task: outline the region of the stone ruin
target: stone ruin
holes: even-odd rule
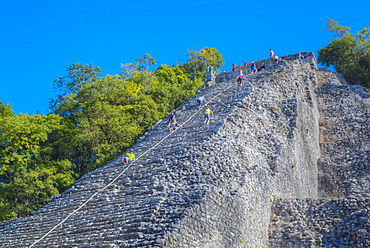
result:
[[[350,86],[339,74],[323,69],[317,69],[313,53],[305,53],[305,61],[299,62],[294,55],[282,57],[277,65],[265,59],[266,70],[250,75],[246,65],[231,72],[216,75],[194,96],[185,101],[176,111],[178,123],[187,123],[169,135],[167,120],[162,120],[148,130],[133,147],[137,156],[145,154],[112,183],[128,166],[121,163],[121,157],[116,158],[103,167],[84,175],[69,189],[60,195],[54,196],[50,202],[30,217],[0,222],[0,247],[223,247],[370,247],[369,226],[370,193],[370,91],[360,86]],[[209,125],[203,125],[203,108],[199,111],[195,99],[202,95],[208,100],[213,99],[208,104],[215,114]],[[242,70],[246,80],[244,88],[237,85],[238,69]],[[99,191],[84,207],[80,205]],[[167,135],[167,139],[152,148]],[[98,191],[110,184],[105,190]]]

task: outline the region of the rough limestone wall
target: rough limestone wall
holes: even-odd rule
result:
[[[320,196],[349,197],[347,196],[359,197],[363,196],[370,197],[370,90],[359,86],[349,86],[345,81],[339,82],[340,78],[333,80],[324,75],[328,73],[323,72],[321,78],[321,86],[318,91],[322,113],[322,117],[320,121],[320,131],[321,137],[320,144],[323,155],[318,164],[320,171],[319,178]]]
[[[273,203],[269,235],[269,243],[273,247],[370,247],[370,202],[369,198],[370,188],[370,91],[360,86],[349,86],[341,76],[335,73],[327,71],[318,71],[317,76],[317,82],[318,86],[317,93],[320,110],[320,142],[321,156],[318,162],[318,196],[326,199],[278,199]]]
[[[234,106],[228,117],[218,131],[206,142],[198,147],[199,153],[203,155],[189,165],[194,170],[201,170],[203,175],[210,171],[217,171],[218,177],[208,181],[207,186],[208,190],[197,206],[186,212],[184,218],[178,227],[164,235],[163,242],[164,247],[266,247],[268,243],[268,228],[270,220],[270,210],[273,199],[277,197],[317,197],[317,160],[320,155],[318,139],[319,135],[318,126],[319,118],[316,99],[314,91],[316,86],[315,70],[307,63],[288,63],[289,67],[274,71],[269,71],[247,78],[251,84],[252,89],[245,93],[241,91],[235,100],[231,99],[225,103],[218,103],[227,106]]]
[[[206,126],[202,125],[202,112],[148,154],[142,158],[111,186],[99,194],[34,247],[247,247],[266,246],[268,242],[268,228],[272,203],[275,198],[317,197],[317,160],[320,156],[319,145],[319,119],[317,101],[315,94],[316,82],[316,70],[311,68],[310,64],[287,61],[258,74],[248,76],[246,87],[237,87],[233,77],[200,90],[197,95],[187,100],[177,111],[178,121],[182,123],[198,110],[194,99],[201,94],[208,99],[216,97],[209,105],[216,115],[211,124]],[[53,198],[50,203],[29,217],[0,223],[0,247],[28,247],[77,208],[94,193],[105,186],[125,168],[117,158],[104,167],[83,176],[73,187],[62,194]],[[138,156],[169,134],[164,119],[155,125],[133,146]],[[219,95],[227,86],[233,86]]]
[[[291,199],[293,200],[284,199],[277,200],[274,205],[272,217],[272,227],[270,233],[270,247],[295,247],[299,248],[306,247],[370,247],[369,220],[370,202],[370,198],[346,198],[342,199],[337,198],[333,199]]]

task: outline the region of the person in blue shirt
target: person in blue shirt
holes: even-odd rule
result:
[[[252,74],[257,72],[257,70],[254,60],[253,60],[251,64],[251,72]]]
[[[201,96],[202,97],[198,97],[196,100],[198,104],[198,108],[200,108],[202,104],[206,102],[206,99],[205,98]]]
[[[181,126],[177,123],[176,119],[173,119],[171,122],[169,130],[172,131],[173,131],[179,128]]]

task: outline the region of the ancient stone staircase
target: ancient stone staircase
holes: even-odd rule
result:
[[[208,105],[216,113],[210,125],[203,125],[203,108],[195,118],[184,125],[178,130],[173,132],[167,139],[149,153],[140,159],[111,187],[102,192],[95,198],[44,239],[39,242],[36,247],[80,246],[95,244],[102,246],[114,243],[119,246],[130,247],[142,247],[154,245],[158,233],[162,234],[169,229],[182,218],[182,212],[205,193],[201,190],[188,189],[192,181],[187,177],[183,180],[178,180],[176,167],[174,163],[187,155],[182,155],[216,132],[227,114],[226,110],[231,108],[230,103],[235,98],[234,94],[248,94],[248,88],[239,88],[231,81],[224,85],[218,83],[199,92],[208,100],[213,99]],[[84,176],[76,182],[74,186],[59,196],[55,196],[49,204],[30,217],[1,223],[3,230],[1,237],[1,247],[26,247],[30,245],[74,211],[94,193],[114,179],[127,165],[123,165],[120,156],[102,168],[98,169]],[[160,141],[171,132],[167,129],[167,120],[162,120],[152,127],[138,142],[133,148],[138,157]],[[176,114],[177,119],[180,124],[184,122],[195,112],[199,110],[194,96],[180,106]],[[12,228],[6,228],[10,224],[17,226],[22,226],[22,233],[16,235],[16,242]],[[163,185],[163,181],[177,181],[178,185]],[[169,187],[175,188],[170,193],[166,192]]]
[[[316,214],[326,214],[324,205],[331,199],[316,199],[328,191],[324,185],[335,185],[338,178],[351,178],[351,174],[341,170],[333,171],[338,175],[324,184],[328,172],[324,166],[336,167],[332,159],[332,142],[323,148],[323,140],[334,140],[334,135],[344,124],[338,122],[325,124],[326,114],[336,112],[338,121],[345,104],[335,110],[330,109],[332,103],[344,99],[342,94],[349,94],[359,102],[352,104],[367,109],[359,93],[347,89],[339,91],[333,89],[344,86],[338,76],[330,72],[318,71],[310,61],[300,62],[287,60],[275,65],[266,59],[267,70],[253,75],[248,75],[248,67],[240,68],[246,76],[246,87],[239,87],[235,81],[238,71],[218,75],[215,82],[209,82],[197,94],[186,101],[176,111],[177,119],[180,124],[185,123],[179,130],[170,133],[167,127],[167,120],[162,120],[148,130],[133,147],[139,159],[130,167],[121,163],[122,157],[118,157],[104,166],[82,177],[69,190],[53,198],[50,203],[29,217],[0,223],[0,247],[29,247],[59,223],[66,220],[33,247],[269,247],[318,247],[333,241],[339,232],[331,231],[333,238],[327,239],[318,231],[323,218],[314,219]],[[192,120],[188,120],[198,110],[195,98],[202,96],[209,100],[215,97],[208,105],[216,115],[208,126],[203,124],[203,108]],[[365,168],[368,163],[368,138],[363,146],[358,140],[352,146],[358,146],[365,158],[357,161]],[[128,170],[110,186],[95,196],[82,208],[65,220],[72,213],[95,193],[110,183],[126,169]],[[363,185],[356,191],[369,192],[366,185],[367,171],[360,169],[355,173]],[[368,207],[366,199],[360,199],[363,195],[356,194],[358,205],[365,211],[361,218],[366,216]],[[368,232],[366,223],[361,232],[351,229],[363,244]],[[333,215],[328,223],[328,232],[337,225],[339,217]],[[361,184],[356,182],[339,186],[337,193]],[[369,122],[361,123],[361,134],[368,135]],[[337,125],[339,129],[332,129],[329,136],[322,130]],[[344,159],[351,150],[351,145],[347,150],[339,151]],[[350,131],[351,125],[346,125],[341,136]],[[361,210],[354,208],[344,213],[356,213]],[[307,211],[317,205],[315,214]],[[349,201],[333,201],[333,205]],[[360,136],[351,136],[351,141]],[[310,227],[303,231],[299,227]],[[288,58],[294,61],[294,55]],[[162,143],[152,149],[158,142]],[[161,142],[168,135],[167,139]]]

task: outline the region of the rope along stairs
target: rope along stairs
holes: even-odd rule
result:
[[[59,217],[43,223],[46,227],[55,224],[48,232],[35,241],[30,247],[34,246],[49,236],[53,240],[76,228],[81,232],[88,231],[91,242],[91,235],[99,237],[100,225],[118,218],[122,213],[111,212],[108,216],[97,218],[98,214],[93,207],[101,204],[102,199],[105,199],[104,208],[111,209],[121,208],[128,212],[135,210],[131,217],[126,215],[123,229],[127,230],[121,239],[138,238],[136,233],[162,232],[168,228],[165,223],[160,223],[148,229],[153,220],[157,220],[168,214],[157,211],[160,205],[169,203],[161,192],[164,186],[156,184],[151,175],[147,173],[144,164],[149,165],[154,174],[166,172],[169,168],[157,167],[158,163],[167,159],[171,160],[172,152],[181,151],[183,144],[176,145],[185,139],[189,143],[200,143],[202,137],[207,137],[216,131],[217,125],[221,125],[225,116],[219,114],[227,107],[234,94],[246,94],[251,86],[238,87],[234,81],[223,84],[219,84],[209,87],[203,96],[210,102],[198,109],[195,101],[195,97],[191,98],[180,107],[180,113],[177,117],[178,122],[182,125],[180,129],[169,133],[166,120],[160,121],[133,148],[138,156],[137,160],[125,167],[120,164],[120,158],[117,158],[105,167],[92,172],[80,179],[74,188],[63,194],[67,198],[77,191],[79,195],[78,199],[70,200],[71,205],[64,207],[63,211],[57,210],[67,216],[63,218]],[[215,116],[212,120],[210,125],[205,126],[202,121],[204,109],[207,105],[215,112]],[[87,220],[73,225],[69,228],[62,225],[66,222],[73,222],[74,218],[78,219],[82,216]],[[124,194],[115,195],[114,191],[118,192],[125,188]],[[147,244],[153,243],[153,240],[141,241]],[[58,210],[58,204],[54,204],[54,209]],[[100,185],[106,184],[103,188],[97,189]],[[64,229],[58,232],[58,228]],[[86,181],[87,176],[91,179]],[[181,218],[180,212],[177,217]],[[152,188],[147,186],[152,184]],[[80,217],[75,217],[78,213]]]

